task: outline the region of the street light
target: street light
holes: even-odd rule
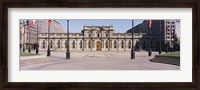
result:
[[[131,59],[135,59],[134,44],[134,20],[132,20],[132,46],[131,55]]]
[[[66,59],[70,59],[70,55],[69,44],[69,20],[67,20],[67,42],[68,40],[67,45],[66,58]]]
[[[39,46],[38,41],[38,19],[37,21],[37,42],[36,49],[36,53],[37,55],[39,51],[38,50]]]
[[[102,44],[102,35],[103,27],[100,28],[101,36],[101,41],[100,45],[101,43],[100,51],[102,51],[103,44],[102,46],[103,42]]]
[[[50,54],[50,46],[49,41],[50,43],[49,39],[50,41],[50,28],[51,20],[48,20],[48,45],[47,56],[50,56],[51,52]]]
[[[27,24],[23,23],[24,27],[23,40],[23,52],[25,52],[25,44],[24,46],[25,42],[25,29],[26,25]],[[24,20],[23,21],[24,23]]]
[[[159,54],[161,54],[161,20],[159,21],[160,23],[160,33],[159,42],[160,42],[159,45],[160,43],[159,48]]]

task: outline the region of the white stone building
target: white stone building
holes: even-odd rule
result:
[[[83,26],[83,30],[79,33],[69,33],[69,44],[70,50],[87,51],[118,51],[130,51],[132,47],[132,33],[115,33],[115,31],[113,28],[113,26]],[[59,50],[66,50],[67,46],[67,33],[50,33],[50,49],[54,51]],[[39,36],[39,50],[47,50],[48,46],[48,33],[40,33]],[[134,36],[134,43],[136,46],[136,44],[141,36],[140,37],[138,33],[135,33]],[[142,35],[144,34],[139,34]]]

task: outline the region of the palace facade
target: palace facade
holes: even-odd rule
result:
[[[69,46],[70,50],[89,51],[126,51],[130,51],[132,47],[132,33],[115,33],[115,31],[113,28],[113,26],[83,26],[83,30],[79,33],[69,33]],[[67,33],[51,33],[50,36],[50,49],[53,50],[66,50],[67,46]],[[40,33],[39,36],[39,50],[47,50],[48,46],[48,37],[47,39],[48,33]],[[140,37],[139,34],[140,33],[135,33],[134,36],[134,44],[136,45],[140,38],[143,34],[142,33]]]

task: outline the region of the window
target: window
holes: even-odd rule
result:
[[[117,48],[117,43],[115,39],[114,44],[114,48]]]
[[[100,36],[98,32],[97,37],[99,37]]]
[[[121,47],[123,50],[124,46],[124,45],[122,45]]]
[[[58,40],[57,44],[58,46],[56,47],[60,48],[60,40]]]
[[[91,48],[91,41],[89,40],[88,44],[88,48]]]
[[[81,39],[80,44],[80,48],[82,48],[82,44],[83,44]]]
[[[121,46],[122,50],[124,47],[124,41],[122,39]]]
[[[129,40],[128,47],[130,50],[131,46],[131,41]]]
[[[69,41],[65,40],[65,48],[67,48],[68,42]]]
[[[108,37],[108,34],[106,34],[106,37]]]
[[[105,44],[106,48],[108,48],[108,39]]]
[[[43,49],[45,49],[45,40],[43,40],[42,45]]]
[[[75,43],[74,39],[72,43],[73,47],[74,49],[75,47]]]

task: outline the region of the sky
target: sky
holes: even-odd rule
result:
[[[69,20],[69,32],[81,32],[81,31],[83,28],[83,26],[113,26],[113,28],[115,31],[116,32],[124,33],[125,32],[132,27],[132,20],[125,20],[123,19],[124,20],[117,19],[119,20],[114,19],[116,20],[112,19],[114,20],[110,19],[99,19],[101,20],[93,19],[80,19],[82,20],[75,19],[71,19],[73,20]],[[66,32],[67,30],[67,20],[57,20],[64,29]],[[134,26],[135,26],[143,22],[143,20],[134,20]]]

